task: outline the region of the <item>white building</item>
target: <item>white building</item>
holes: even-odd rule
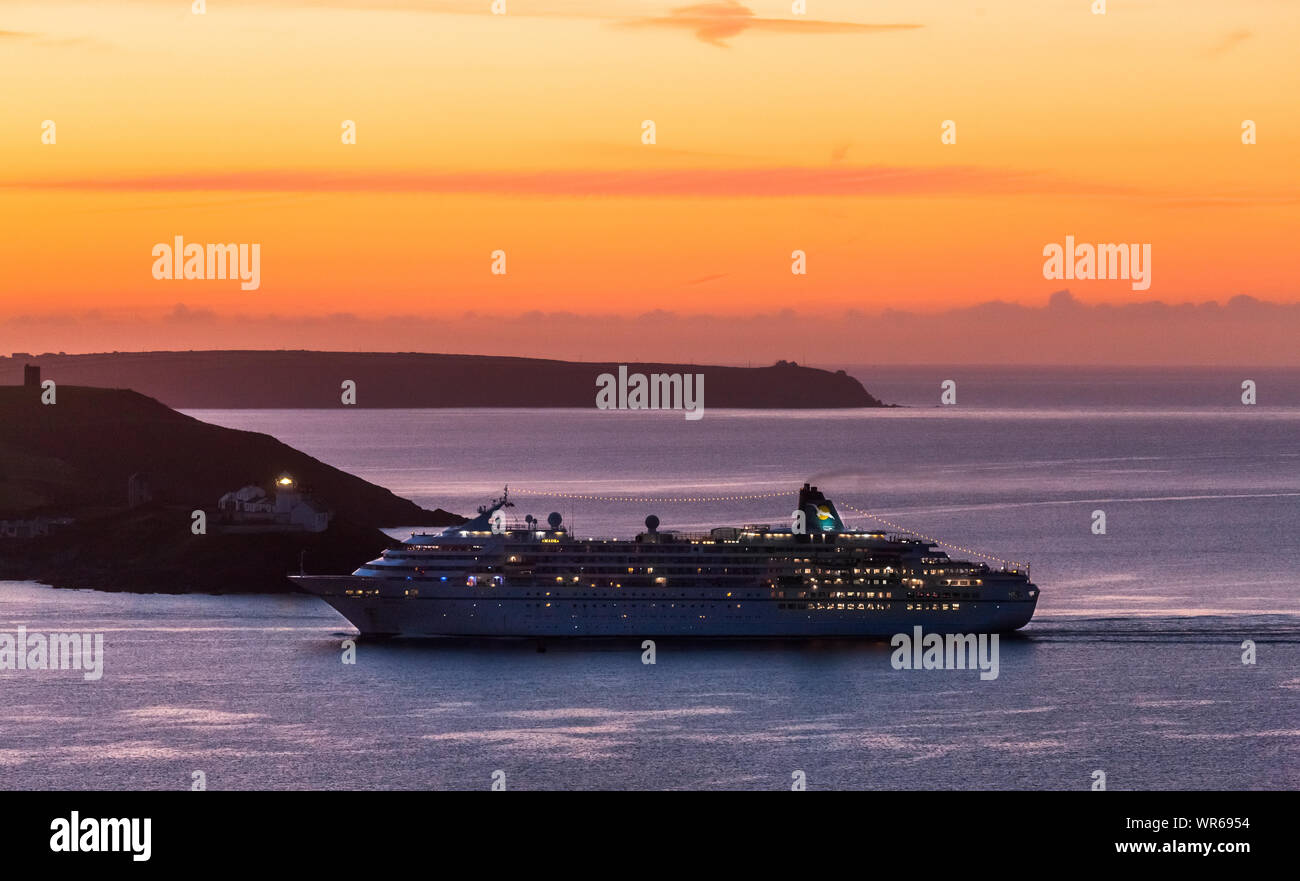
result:
[[[292,478],[284,476],[276,480],[276,493],[268,495],[260,486],[249,485],[221,497],[217,505],[223,520],[238,526],[261,526],[282,529],[299,529],[311,532],[324,532],[328,527],[332,513],[321,508],[309,497],[303,493]]]

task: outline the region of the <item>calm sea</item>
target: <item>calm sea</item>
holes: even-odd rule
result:
[[[979,401],[979,383],[914,374],[867,387],[907,409],[856,413],[711,411],[698,423],[670,414],[575,411],[204,411],[191,414],[215,423],[263,432],[430,507],[467,512],[509,483],[518,516],[558,511],[580,535],[629,536],[651,512],[669,529],[788,520],[793,498],[674,501],[790,490],[811,479],[839,502],[928,536],[999,558],[1028,562],[1043,592],[1038,615],[1020,638],[1002,640],[999,678],[983,682],[973,672],[895,672],[887,644],[694,645],[662,642],[656,665],[643,665],[638,644],[553,645],[541,654],[530,644],[361,643],[355,666],[340,663],[340,641],[354,631],[326,605],[307,597],[154,596],[54,590],[33,584],[0,584],[0,630],[103,632],[107,659],[101,681],[70,672],[0,671],[0,788],[189,788],[192,771],[204,771],[210,788],[487,788],[500,769],[510,788],[788,788],[793,771],[804,771],[810,788],[1088,788],[1097,769],[1112,788],[1300,788],[1300,408],[1290,405],[1240,406],[1230,371],[1178,396],[1154,379],[1120,406],[1080,405],[1029,376],[1020,394]],[[937,408],[938,382],[959,381],[959,407]],[[1257,664],[1241,663],[1246,640],[1256,644]],[[1095,511],[1105,512],[1106,534],[1092,533]],[[880,525],[855,513],[853,524]]]

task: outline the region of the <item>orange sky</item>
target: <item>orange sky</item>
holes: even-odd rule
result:
[[[0,351],[110,348],[89,318],[74,339],[30,341],[5,320],[34,315],[164,315],[180,303],[226,316],[518,314],[523,311],[637,314],[654,308],[689,314],[951,309],[994,299],[1037,305],[1062,286],[1087,303],[1224,301],[1237,294],[1294,303],[1300,145],[1299,4],[1277,0],[1111,0],[1106,16],[1091,15],[1088,0],[1005,0],[1001,2],[808,0],[808,14],[793,15],[788,0],[700,3],[507,0],[507,15],[491,15],[490,0],[431,2],[211,2],[201,17],[180,0],[88,3],[0,1]],[[1070,234],[1080,241],[1151,243],[1153,285],[1139,292],[1126,281],[1045,281],[1041,248]],[[261,243],[261,288],[252,292],[224,280],[155,281],[150,248],[179,234],[191,242]],[[285,343],[347,349],[347,339],[294,338]],[[792,250],[808,253],[808,276],[791,275]],[[1258,145],[1240,143],[1244,119],[1258,123]],[[340,143],[341,121],[355,120],[358,144]],[[489,272],[494,249],[507,252],[507,275]],[[227,327],[204,345],[243,346]],[[957,144],[940,144],[942,121],[956,121]],[[640,143],[644,119],[656,122],[657,144]],[[55,121],[57,144],[41,144],[42,121]]]

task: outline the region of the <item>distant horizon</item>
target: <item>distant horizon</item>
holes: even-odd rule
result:
[[[571,361],[646,362],[751,365],[786,360],[815,364],[1174,367],[1257,365],[1271,367],[1300,367],[1300,302],[1271,302],[1240,294],[1220,301],[1168,304],[1153,300],[1129,304],[1089,303],[1063,288],[1034,306],[995,300],[950,309],[930,311],[839,309],[832,312],[787,309],[736,315],[659,310],[637,313],[581,314],[532,310],[510,316],[468,311],[446,315],[337,313],[317,316],[275,313],[229,315],[179,302],[165,310],[90,310],[80,313],[29,312],[0,321],[0,351],[82,354],[157,351],[237,351],[295,350],[349,352],[396,352],[521,357]],[[469,352],[465,340],[477,341]]]
[[[1135,364],[1299,363],[1300,295],[1291,240],[1300,223],[1300,136],[1292,72],[1300,20],[1289,4],[1154,0],[1098,12],[1090,2],[1010,0],[987,9],[955,0],[759,4],[753,0],[566,0],[556,3],[227,0],[200,14],[169,0],[95,6],[54,0],[4,5],[0,75],[15,83],[0,128],[0,348],[92,351],[176,348],[448,349],[571,359],[731,362],[766,359]]]
[[[513,358],[529,360],[600,364],[620,363],[637,364],[659,363],[686,366],[744,368],[762,368],[775,366],[778,360],[787,360],[798,366],[827,371],[862,369],[891,370],[945,368],[958,367],[964,369],[998,371],[1010,371],[1044,369],[1056,371],[1083,370],[1098,372],[1137,370],[1142,371],[1213,371],[1237,369],[1300,370],[1300,364],[1262,364],[1255,362],[1212,364],[1138,364],[1028,363],[1020,364],[942,361],[893,363],[879,362],[842,362],[804,361],[792,358],[769,361],[709,361],[586,359],[582,360],[522,354],[505,355],[460,351],[443,351],[300,348],[234,348],[157,349],[139,350],[13,352],[0,354],[0,359],[14,361],[29,359],[115,355],[129,355],[203,353],[308,353],[362,355],[424,355],[450,357]]]

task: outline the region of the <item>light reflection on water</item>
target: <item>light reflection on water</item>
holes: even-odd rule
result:
[[[0,628],[106,632],[104,678],[86,683],[77,673],[0,671],[0,787],[189,788],[191,771],[204,770],[210,788],[488,788],[494,770],[505,770],[509,788],[787,788],[793,770],[804,770],[814,788],[1086,788],[1093,769],[1107,769],[1110,788],[1300,787],[1300,678],[1300,616],[1121,619],[1069,617],[1035,621],[1023,636],[1000,641],[1000,678],[984,683],[974,671],[894,671],[883,641],[659,643],[656,665],[643,665],[639,640],[548,644],[544,653],[529,641],[360,641],[355,666],[341,664],[340,644],[353,631],[332,610],[310,597],[150,596],[57,590],[32,584],[0,583]],[[1256,639],[1260,662],[1252,668],[1239,663],[1243,639]],[[157,627],[152,620],[181,618],[190,625]]]

